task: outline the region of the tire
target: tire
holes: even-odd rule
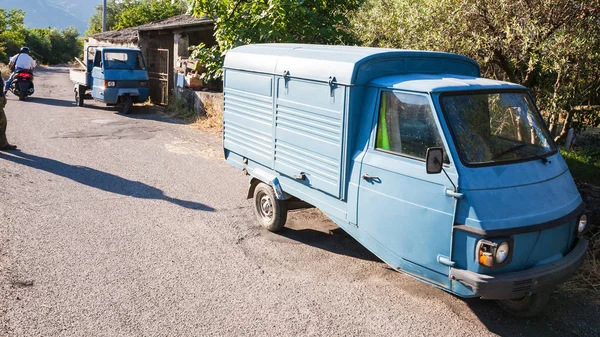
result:
[[[271,186],[264,183],[259,183],[256,187],[254,193],[254,212],[261,226],[272,232],[277,232],[283,228],[287,219],[287,209],[285,203],[280,200],[278,200]]]
[[[119,111],[124,114],[130,114],[132,110],[133,106],[133,100],[131,96],[124,96],[119,107]]]
[[[549,300],[550,295],[550,291],[545,291],[537,293],[519,299],[505,300],[498,300],[497,302],[500,307],[512,315],[516,317],[525,318],[530,318],[539,315],[546,306]]]
[[[85,87],[84,87],[80,85],[75,91],[75,102],[77,106],[81,107],[84,105]]]
[[[19,92],[19,101],[24,101],[26,97],[26,92],[21,90]]]

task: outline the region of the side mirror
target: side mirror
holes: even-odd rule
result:
[[[427,174],[438,174],[442,171],[443,161],[443,149],[440,147],[433,147],[427,149],[426,156],[426,170]]]

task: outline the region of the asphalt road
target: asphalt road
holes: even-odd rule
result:
[[[254,219],[246,194],[247,178],[220,159],[220,137],[204,133],[142,107],[131,115],[122,115],[96,102],[76,108],[67,69],[53,68],[36,72],[36,95],[22,103],[10,94],[7,108],[9,141],[18,145],[21,152],[0,153],[0,335],[13,336],[471,336],[506,335],[567,336],[600,336],[600,304],[587,292],[556,291],[544,315],[534,320],[517,320],[504,313],[492,301],[464,300],[393,271],[315,210],[293,212],[286,229],[277,235],[262,230]]]

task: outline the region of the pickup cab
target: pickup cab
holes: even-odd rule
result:
[[[224,92],[223,145],[226,161],[249,176],[248,198],[253,198],[253,209],[259,223],[270,231],[282,230],[289,210],[301,207],[316,207],[364,246],[396,270],[458,296],[497,300],[504,309],[516,316],[534,316],[544,308],[554,287],[574,274],[584,259],[588,243],[584,236],[588,220],[584,205],[569,171],[540,114],[528,89],[520,85],[480,77],[480,66],[471,58],[449,53],[355,47],[290,44],[266,44],[237,47],[227,54],[224,66]]]
[[[100,47],[88,46],[84,55],[83,70],[75,69],[70,69],[70,78],[74,85],[75,102],[79,106],[84,106],[84,99],[88,97],[88,91],[93,99],[111,106],[117,106],[121,112],[127,114],[131,112],[134,103],[144,103],[149,97],[149,78],[143,56],[140,49],[115,47]]]

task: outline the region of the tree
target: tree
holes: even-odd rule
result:
[[[600,47],[600,0],[522,0],[505,1],[489,0],[466,0],[458,2],[451,0],[430,1],[387,0],[379,1],[369,0],[352,19],[353,32],[360,37],[363,44],[374,46],[448,51],[470,56],[479,62],[485,76],[522,84],[532,89],[538,100],[538,104],[549,122],[549,126],[558,141],[563,138],[575,117],[580,120],[589,120],[594,111],[575,108],[584,105],[588,106],[600,104],[598,92],[600,85],[599,53]],[[559,122],[564,125],[559,132]]]
[[[147,0],[145,1],[140,1],[129,6],[119,15],[114,28],[117,29],[121,29],[129,27],[133,27],[160,20],[183,14],[187,11],[187,3],[180,1],[169,1]]]
[[[0,60],[6,60],[6,64],[8,62],[7,58],[17,52],[24,45],[25,41],[23,34],[25,30],[24,21],[25,12],[19,9],[12,9],[7,12],[3,9],[0,9]]]
[[[107,0],[107,16],[106,21],[107,29],[112,30],[115,26],[119,18],[119,14],[123,11],[129,6],[131,6],[132,0],[126,0],[117,2],[116,0]],[[103,18],[103,5],[101,4],[95,6],[96,12],[90,17],[88,29],[85,34],[87,36],[102,32]]]
[[[17,54],[22,46],[27,46],[31,49],[31,54],[40,64],[53,64],[66,63],[72,61],[74,57],[81,54],[83,46],[82,42],[79,38],[79,32],[75,27],[66,28],[60,31],[56,29],[46,28],[37,28],[29,29],[24,24],[25,11],[19,10],[11,10],[8,12],[0,8],[0,60],[5,60],[8,64],[8,57]]]
[[[348,14],[352,11],[358,9],[363,0],[334,0],[330,1],[316,0],[258,0],[254,1],[238,0],[191,0],[192,13],[199,17],[204,16],[216,18],[215,29],[215,35],[218,45],[208,48],[203,45],[195,47],[192,57],[198,58],[208,70],[204,79],[211,80],[220,78],[223,59],[226,52],[236,46],[252,43],[283,42],[333,44],[344,44],[356,42],[346,28],[348,23]]]
[[[124,0],[120,1],[114,0],[109,0],[107,3],[107,30],[115,30],[142,25],[148,23],[161,20],[186,13],[187,9],[187,0]],[[86,35],[91,35],[102,32],[102,14],[103,10],[102,5],[96,5],[96,13],[92,15]]]

